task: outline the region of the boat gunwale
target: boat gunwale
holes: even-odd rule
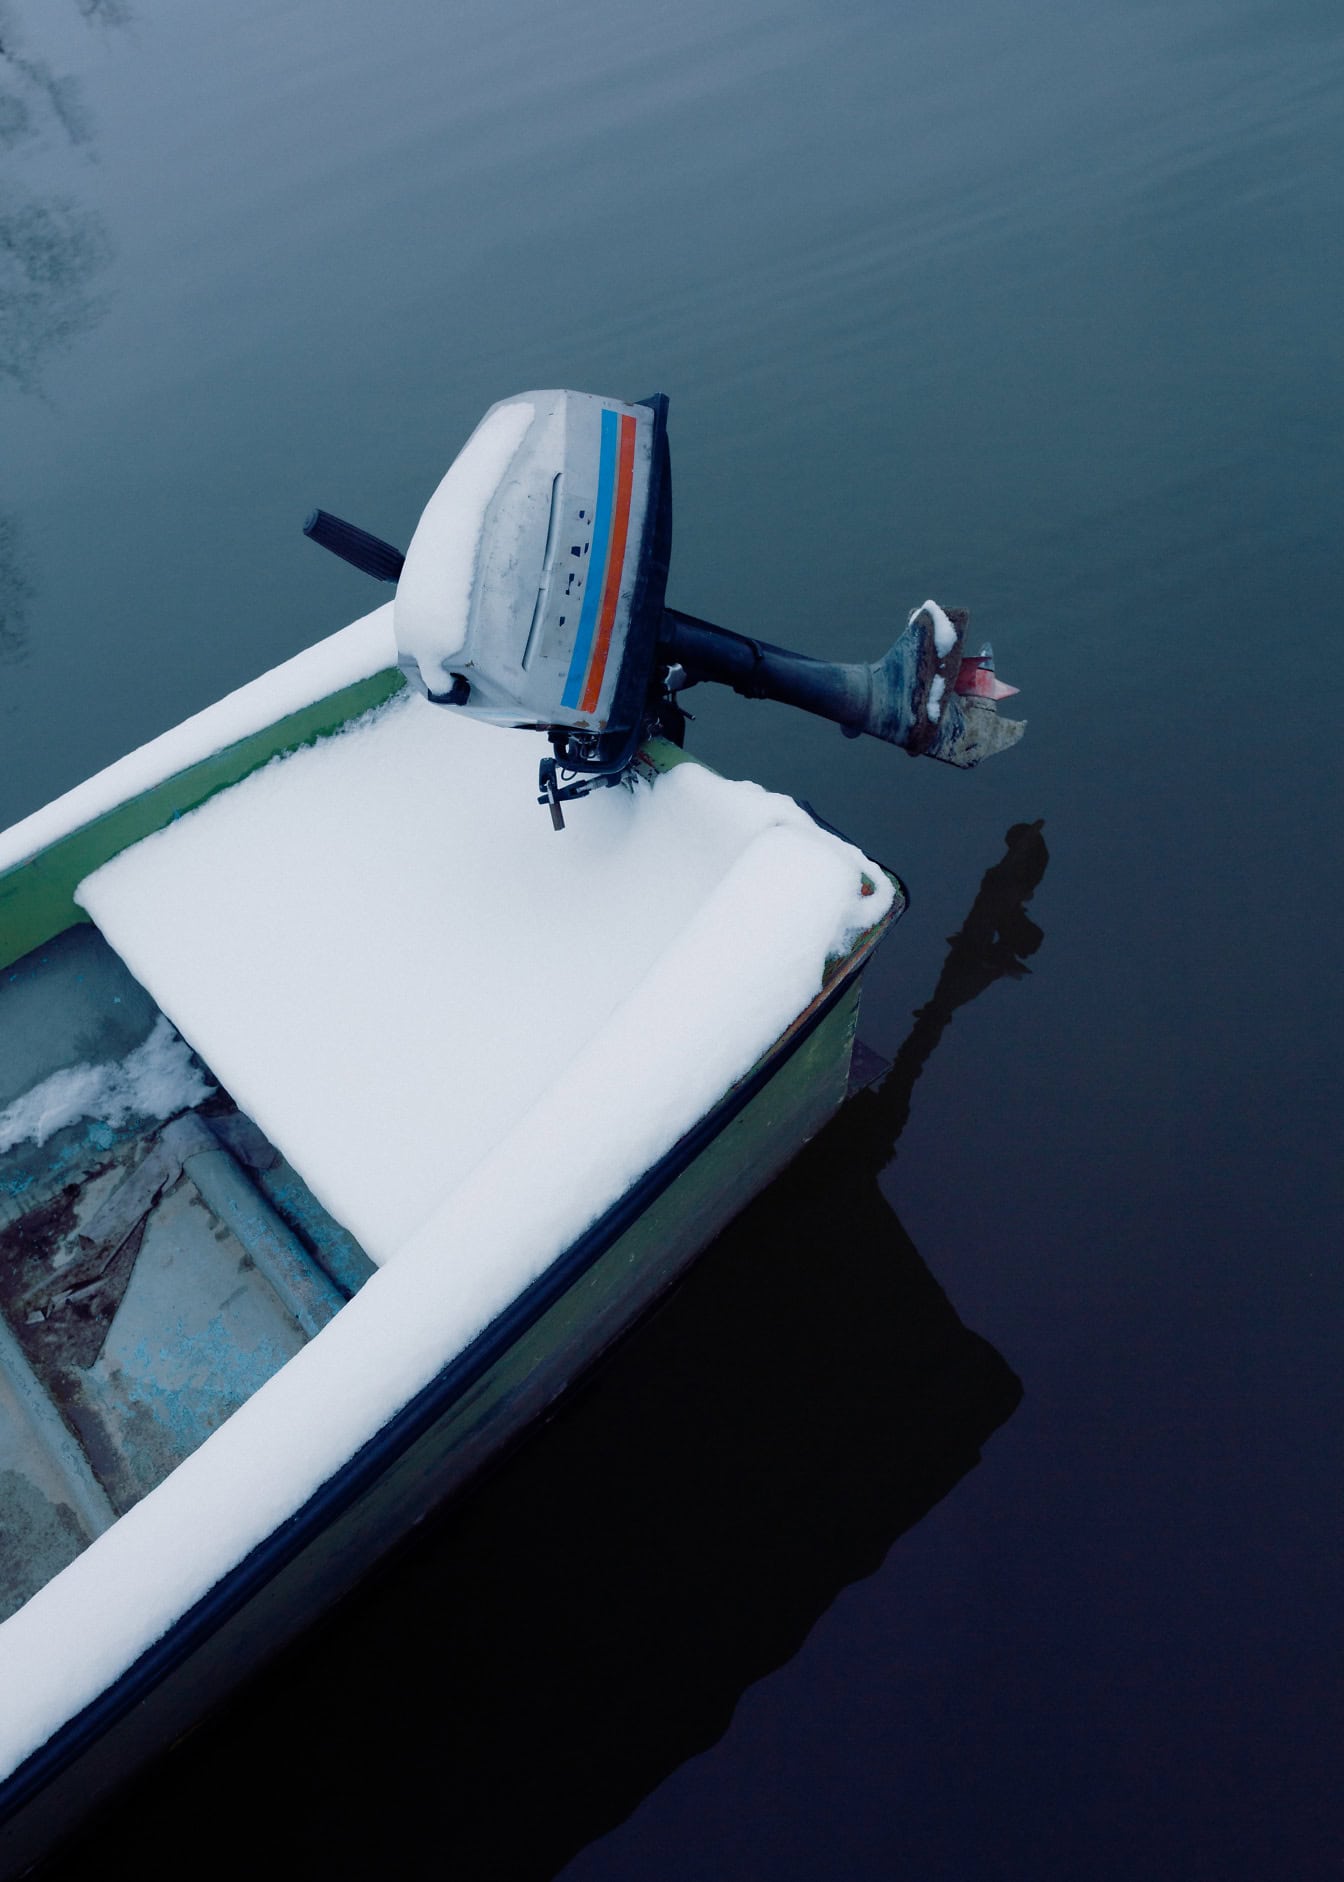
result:
[[[343,731],[365,713],[384,705],[405,689],[405,677],[397,667],[384,667],[275,719],[160,778],[47,841],[0,872],[0,971],[70,927],[91,919],[73,899],[77,884],[108,860],[280,757]]]

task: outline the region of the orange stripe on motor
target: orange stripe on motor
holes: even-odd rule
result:
[[[587,714],[595,711],[604,677],[620,589],[627,538],[632,490],[636,421],[632,416],[622,414],[620,421],[619,455],[607,565],[594,648],[579,708]]]

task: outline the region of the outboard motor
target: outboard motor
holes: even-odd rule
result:
[[[665,606],[671,532],[671,491],[665,395],[634,403],[558,389],[524,394],[491,407],[427,503],[406,554],[320,509],[309,516],[304,533],[368,573],[397,585],[394,619],[400,666],[432,702],[499,725],[544,730],[553,746],[539,773],[539,798],[563,828],[562,804],[625,775],[643,739],[656,730],[681,742],[685,722],[676,697],[696,682],[719,681],[750,697],[771,697],[834,721],[851,737],[865,733],[965,768],[1016,741],[1024,726],[997,716],[997,700],[1016,691],[994,678],[991,650],[964,655],[966,614],[926,601],[882,660],[868,665],[824,662],[730,632]]]

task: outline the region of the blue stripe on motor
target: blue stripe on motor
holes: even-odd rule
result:
[[[576,638],[562,699],[565,709],[577,708],[590,657],[610,545],[618,434],[618,413],[604,408],[601,413],[599,476],[589,564],[584,576],[585,586]]]

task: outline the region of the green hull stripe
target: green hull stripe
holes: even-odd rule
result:
[[[400,670],[390,667],[316,702],[228,746],[119,805],[0,876],[0,969],[74,924],[89,919],[72,899],[78,882],[109,859],[265,764],[274,756],[313,743],[394,696],[406,684]]]

